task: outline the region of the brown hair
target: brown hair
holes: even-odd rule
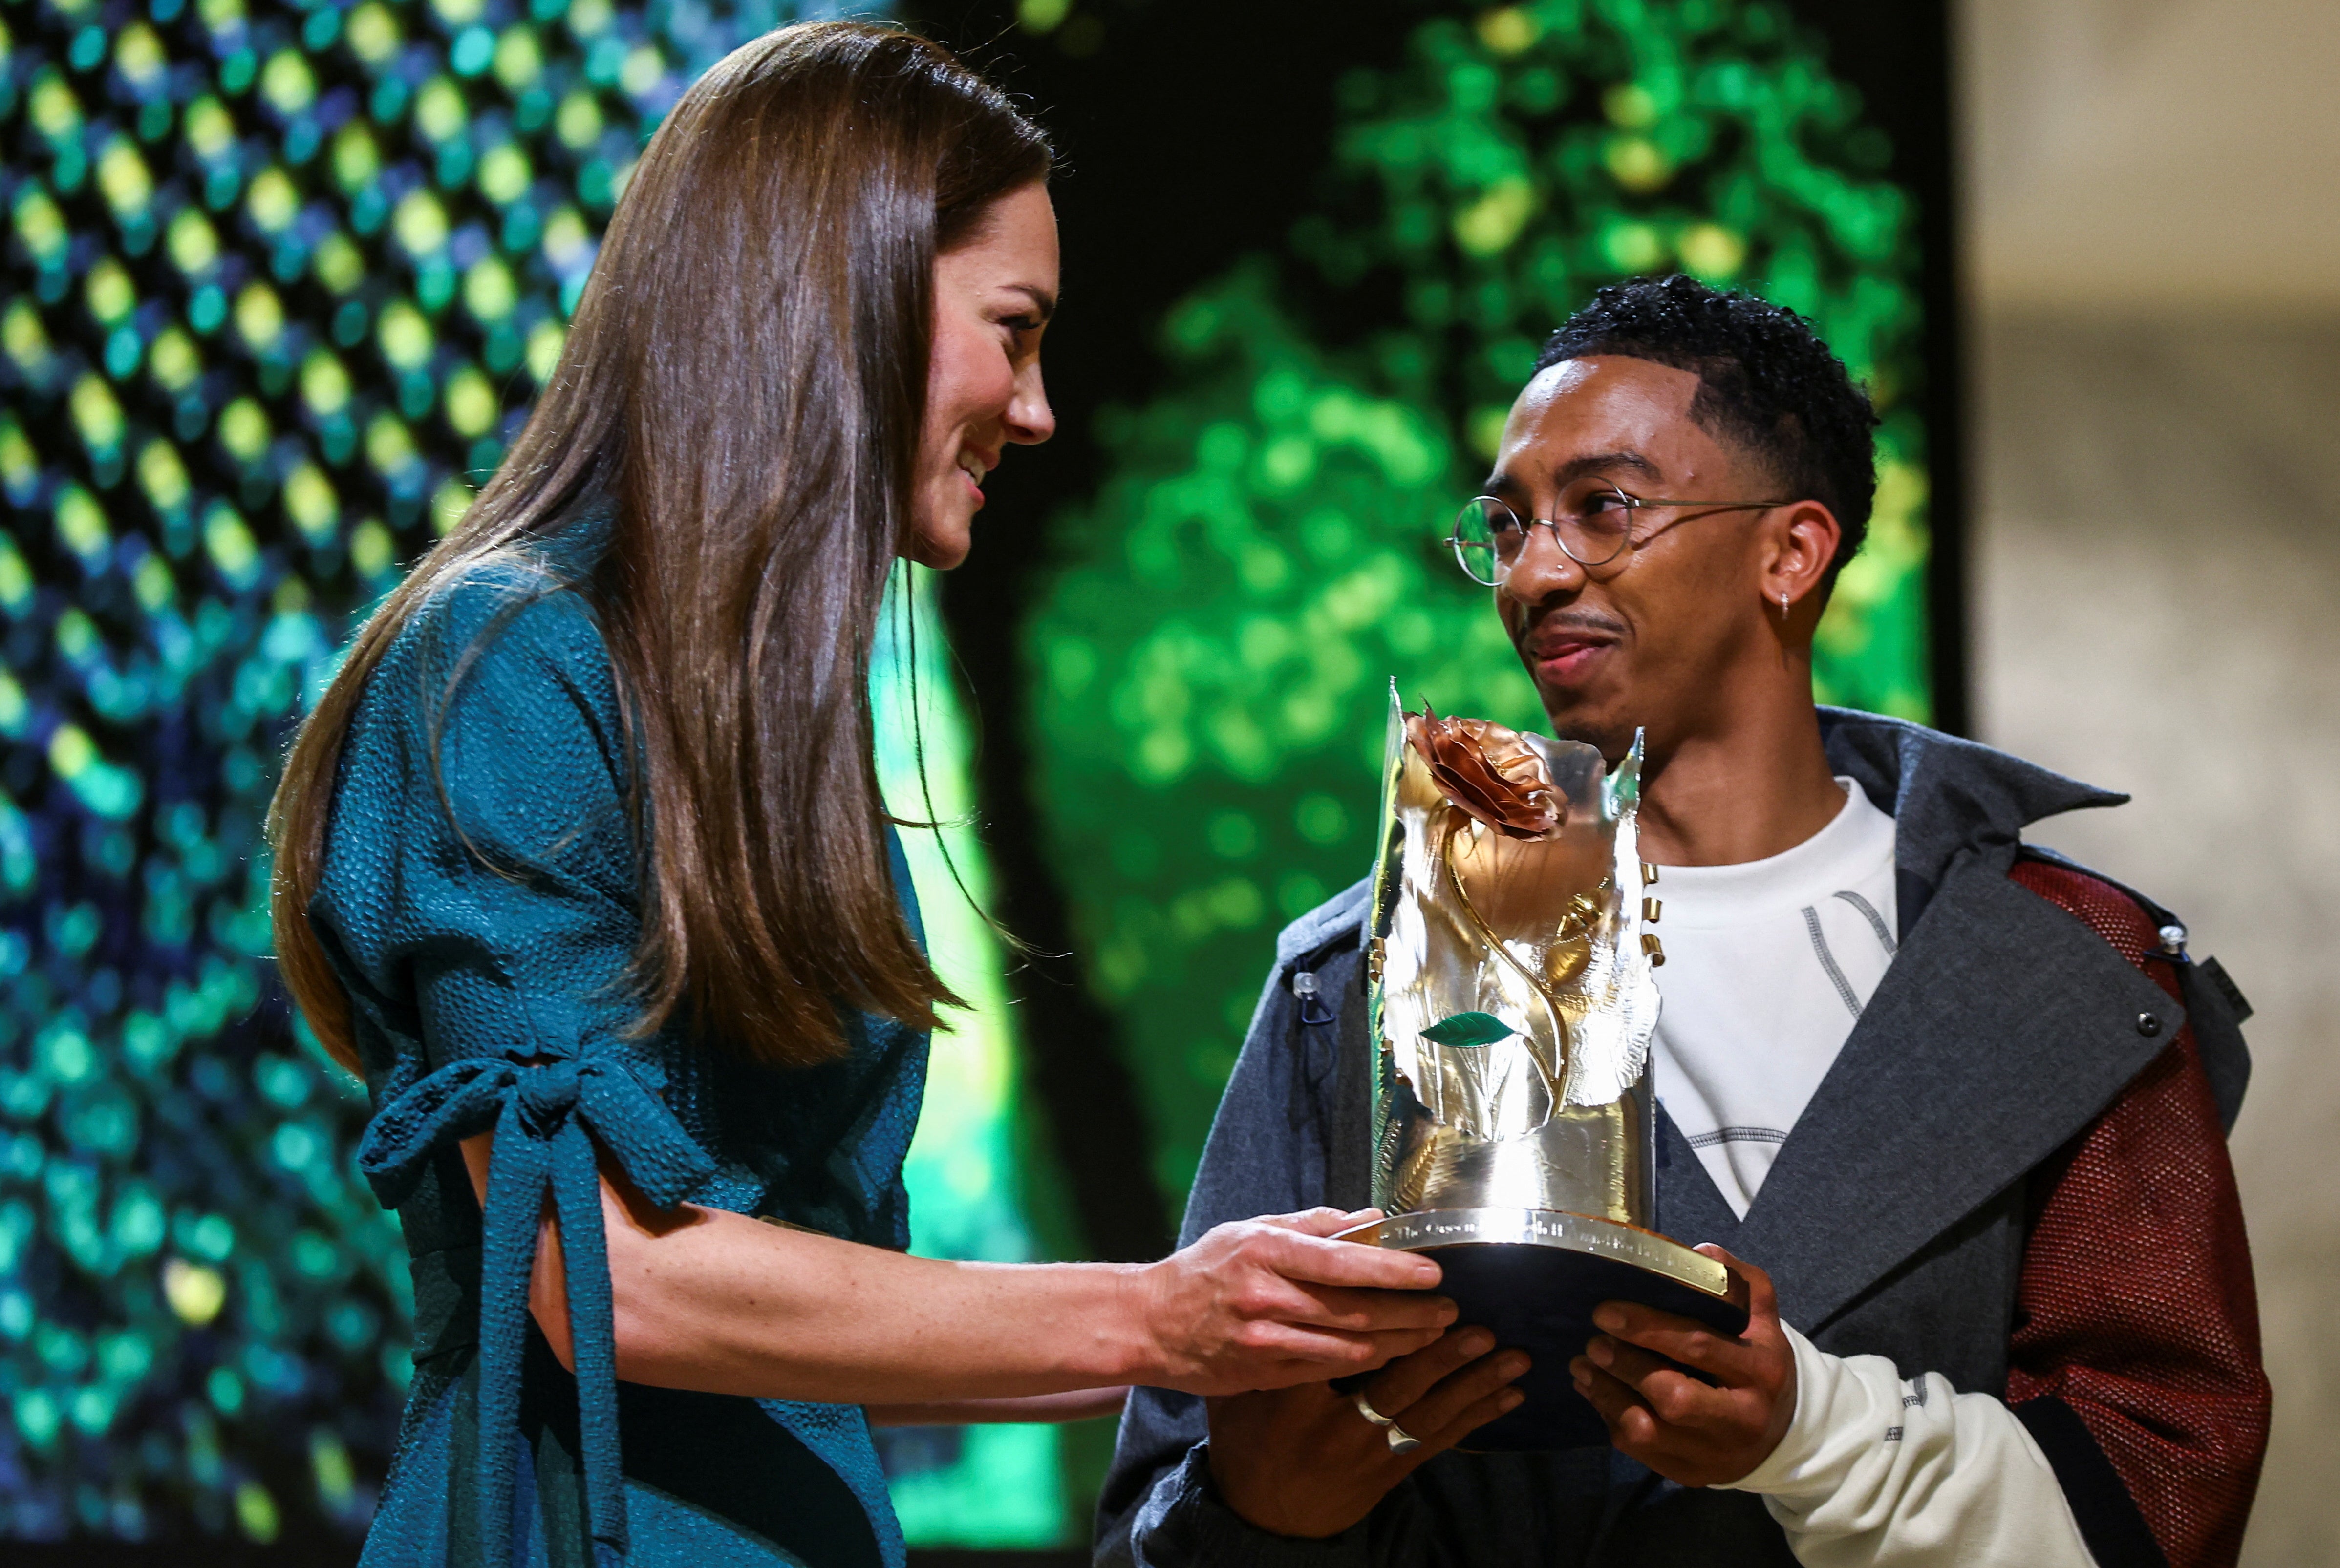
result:
[[[932,1029],[937,1006],[957,1003],[917,948],[891,880],[874,758],[868,672],[887,573],[907,538],[927,380],[935,257],[977,232],[995,202],[1048,176],[1053,155],[1043,134],[1007,98],[937,44],[889,26],[827,22],[777,30],[722,59],[684,95],[644,152],[612,219],[555,371],[503,465],[463,518],[372,616],[292,747],[270,814],[273,921],[282,971],[312,1027],[336,1059],[355,1067],[349,1004],[306,915],[322,875],[331,800],[343,736],[370,672],[432,589],[466,567],[611,512],[610,546],[588,584],[639,753],[632,794],[641,816],[643,927],[632,966],[646,1033],[681,1006],[705,1037],[770,1064],[810,1064],[842,1052],[841,1003]]]

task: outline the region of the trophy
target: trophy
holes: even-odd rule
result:
[[[1743,1290],[1722,1264],[1650,1229],[1655,1141],[1648,1047],[1658,1018],[1659,902],[1643,892],[1657,873],[1638,859],[1635,827],[1641,738],[1612,771],[1595,746],[1515,732],[1488,722],[1403,712],[1393,685],[1381,841],[1373,879],[1365,961],[1373,1108],[1373,1200],[1388,1217],[1345,1233],[1345,1238],[1435,1256],[1461,1317],[1532,1356],[1521,1406],[1473,1432],[1465,1445],[1477,1450],[1542,1450],[1606,1444],[1601,1416],[1574,1389],[1567,1367],[1594,1333],[1590,1314],[1604,1299],[1641,1302],[1737,1335],[1748,1323]]]

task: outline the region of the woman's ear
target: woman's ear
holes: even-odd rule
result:
[[[1841,526],[1825,504],[1806,499],[1775,510],[1769,520],[1770,547],[1765,555],[1761,586],[1766,604],[1781,606],[1781,620],[1791,619],[1796,610],[1816,618],[1819,606],[1819,593],[1842,536]]]

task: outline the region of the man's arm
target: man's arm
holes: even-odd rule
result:
[[[1714,1486],[1758,1493],[1805,1568],[2092,1568],[2093,1561],[2048,1462],[2006,1405],[1987,1394],[1958,1394],[1938,1374],[1905,1380],[1882,1356],[1838,1356],[1819,1350],[1779,1319],[1770,1277],[1715,1247],[1701,1248],[1730,1262],[1749,1287],[1750,1326],[1741,1336],[1724,1336],[1682,1317],[1624,1303],[1605,1303],[1594,1315],[1602,1333],[1572,1366],[1579,1388],[1602,1415],[1620,1451],[1686,1486]]]
[[[2059,1169],[2038,1184],[2017,1304],[2008,1397],[2055,1468],[2101,1568],[2226,1568],[2236,1561],[2266,1446],[2272,1398],[2261,1361],[2256,1297],[2245,1228],[2218,1109],[2191,1024],[2069,1149]],[[2067,865],[2026,860],[2012,873],[2016,881],[2079,917],[2176,997],[2181,989],[2175,963],[2160,956],[2155,920],[2117,888]]]

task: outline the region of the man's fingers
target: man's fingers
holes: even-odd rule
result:
[[[1591,1403],[1608,1426],[1613,1442],[1623,1447],[1630,1443],[1637,1447],[1648,1443],[1658,1431],[1655,1420],[1635,1390],[1581,1356],[1571,1362],[1571,1371],[1578,1392]]]
[[[1484,1402],[1516,1382],[1531,1366],[1530,1357],[1523,1352],[1510,1348],[1485,1356],[1450,1375],[1403,1411],[1388,1411],[1406,1424],[1408,1431],[1443,1431],[1453,1424],[1463,1411]]]
[[[1520,1389],[1505,1386],[1492,1391],[1470,1404],[1427,1435],[1417,1435],[1412,1426],[1406,1428],[1409,1434],[1420,1435],[1423,1447],[1403,1456],[1412,1464],[1418,1464],[1439,1453],[1451,1449],[1478,1428],[1517,1407],[1526,1396]]]
[[[1414,1405],[1452,1373],[1493,1350],[1496,1343],[1491,1333],[1479,1327],[1455,1327],[1445,1332],[1439,1340],[1425,1348],[1392,1362],[1367,1386],[1368,1398],[1377,1410],[1392,1415]]]
[[[1713,1375],[1728,1386],[1746,1382],[1760,1364],[1760,1356],[1746,1341],[1719,1333],[1692,1319],[1636,1304],[1612,1301],[1601,1304],[1593,1313],[1593,1324],[1612,1339],[1650,1351],[1672,1361]]]
[[[1731,1416],[1730,1396],[1722,1390],[1702,1383],[1656,1354],[1601,1336],[1588,1345],[1587,1356],[1596,1366],[1634,1389],[1651,1412],[1669,1425],[1695,1426]]]

